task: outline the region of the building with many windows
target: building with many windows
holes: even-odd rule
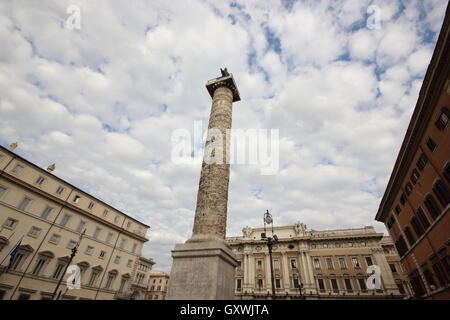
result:
[[[272,259],[274,272],[274,281],[277,298],[292,299],[403,299],[409,296],[410,290],[391,239],[378,233],[370,226],[357,229],[329,230],[322,231],[308,230],[303,223],[298,223],[293,226],[275,227],[274,234],[278,236],[278,241],[273,247]],[[261,238],[264,228],[253,228],[245,227],[241,237],[228,237],[227,242],[231,247],[240,263],[235,272],[235,299],[258,299],[271,298],[271,280],[270,261],[267,242]],[[379,290],[371,290],[366,286],[367,280],[371,273],[367,273],[367,267],[377,265],[381,272],[381,286]]]
[[[150,274],[149,289],[147,293],[147,300],[165,300],[166,295],[169,282],[169,275],[161,271],[155,271]]]
[[[409,277],[416,299],[450,299],[450,261],[449,257],[450,235],[450,124],[450,20],[449,5],[434,53],[425,76],[416,106],[385,192],[375,219],[385,223],[400,255],[402,265]]]
[[[132,282],[140,272],[139,267],[142,246],[147,241],[146,233],[149,226],[120,211],[54,175],[54,164],[45,170],[12,152],[17,145],[12,144],[9,149],[0,146],[0,299],[50,299],[59,279],[64,275],[64,280],[60,288],[60,299],[114,299],[124,294],[131,296],[135,290]],[[72,263],[81,272],[80,289],[67,289],[66,284],[67,278],[72,275],[64,273],[73,249],[77,244],[84,230],[84,234]],[[10,266],[10,254],[17,246],[18,250]]]

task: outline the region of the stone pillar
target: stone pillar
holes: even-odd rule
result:
[[[238,263],[230,248],[225,242],[225,236],[227,217],[228,187],[229,183],[229,150],[230,146],[229,135],[232,117],[232,103],[241,100],[232,75],[224,70],[221,77],[207,81],[206,87],[213,100],[211,110],[205,147],[205,153],[202,165],[192,237],[183,244],[177,244],[172,252],[173,262],[170,278],[170,285],[167,296],[167,300],[180,300],[233,299],[235,290],[234,275],[234,270]]]
[[[283,286],[285,289],[289,289],[290,287],[290,281],[288,267],[289,261],[287,255],[283,251],[282,256],[282,262],[283,280]]]

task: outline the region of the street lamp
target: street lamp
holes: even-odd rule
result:
[[[55,289],[52,296],[52,300],[55,300],[56,294],[66,273],[68,268],[77,252],[77,250],[84,235],[86,231],[86,228],[80,235],[79,239],[77,243],[71,250],[72,252],[69,260],[66,266],[65,267],[64,271],[61,276]],[[59,297],[59,294],[58,297],[57,296],[56,301]]]
[[[262,240],[266,240],[268,248],[270,261],[271,280],[272,290],[272,299],[275,299],[275,293],[274,276],[273,267],[272,252],[272,248],[274,243],[278,242],[278,237],[274,234],[273,225],[273,218],[267,209],[263,219],[264,221],[264,231],[261,235]],[[266,225],[271,225],[272,229],[272,237],[267,237],[267,230]]]

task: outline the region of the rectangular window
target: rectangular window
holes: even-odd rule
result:
[[[41,185],[42,185],[42,184],[45,180],[45,178],[41,176],[36,180],[36,184]]]
[[[80,221],[76,230],[76,231],[80,233],[84,231],[86,224],[86,222],[84,221]]]
[[[260,260],[257,260],[257,268],[258,270],[262,270],[262,262],[264,261]]]
[[[420,176],[419,172],[415,169],[413,169],[410,179],[413,184],[416,185],[419,180]]]
[[[347,291],[349,292],[353,292],[352,283],[351,285],[351,280],[347,278],[345,278],[344,281],[346,288]]]
[[[91,210],[94,206],[94,202],[91,201],[88,206],[88,209]]]
[[[276,269],[280,269],[280,261],[281,260],[275,259],[273,261],[273,268]]]
[[[118,223],[120,219],[119,215],[118,217],[117,215],[114,220],[115,223]]]
[[[237,279],[236,287],[236,291],[241,291],[242,287],[242,281],[241,279]]]
[[[33,225],[28,234],[28,235],[32,237],[37,238],[39,235],[41,231],[41,229],[34,226]]]
[[[258,278],[257,281],[257,285],[259,289],[262,289],[263,287],[263,280],[262,278]]]
[[[317,280],[320,291],[323,291],[321,292],[325,291],[325,289],[324,280],[320,278],[318,279]]]
[[[29,294],[27,294],[21,293],[18,298],[18,300],[30,300],[31,295]]]
[[[396,284],[399,290],[400,294],[404,294],[406,293],[402,282],[400,281],[402,280],[396,280]]]
[[[127,227],[125,228],[129,229],[131,226],[131,222],[127,222]]]
[[[100,233],[101,229],[102,228],[97,227],[94,232],[93,236],[96,240],[97,239]]]
[[[10,218],[6,219],[6,220],[3,225],[4,227],[10,229],[14,229],[18,223],[18,221],[14,219]]]
[[[0,199],[3,197],[7,190],[5,187],[0,186]]]
[[[17,164],[13,169],[12,172],[16,174],[20,174],[24,168],[22,165]]]
[[[129,261],[128,259],[127,266],[127,267],[131,267],[133,262],[134,261],[130,259]]]
[[[296,269],[297,267],[297,261],[296,259],[292,259],[290,260],[291,264],[291,268],[293,269]]]
[[[56,191],[56,194],[61,195],[63,193],[64,189],[64,187],[60,186],[59,185]]]
[[[112,275],[108,275],[108,277],[105,287],[105,289],[109,289],[111,286],[114,279],[114,276]]]
[[[103,212],[103,217],[106,217],[108,214],[108,210],[105,209]]]
[[[396,205],[395,209],[395,213],[397,216],[401,213],[401,209],[399,205]]]
[[[110,243],[112,239],[113,235],[113,233],[109,232],[106,240],[107,243]]]
[[[281,287],[281,280],[280,278],[276,278],[275,281],[275,287],[276,289],[280,289]]]
[[[333,263],[331,258],[326,258],[327,267],[328,269],[332,269],[334,268]]]
[[[125,247],[126,239],[121,239],[120,245],[121,246],[119,247],[123,249]]]
[[[438,129],[442,131],[443,130],[445,129],[449,122],[450,115],[450,111],[446,108],[444,107],[441,112],[435,124]]]
[[[80,201],[81,197],[79,195],[75,195],[73,199],[74,204],[75,203],[78,203]]]
[[[39,259],[38,260],[35,266],[35,267],[32,272],[33,275],[39,275],[46,261],[45,259],[41,258]]]
[[[121,279],[121,283],[119,288],[119,292],[123,292],[124,286],[125,288],[126,281],[125,279]]]
[[[101,251],[99,257],[99,258],[104,259],[105,255],[106,255],[106,251],[102,250]]]
[[[419,169],[423,171],[425,168],[428,162],[428,158],[427,157],[423,152],[420,156],[418,161],[417,164],[416,164]]]
[[[357,257],[353,257],[351,258],[352,260],[352,264],[354,268],[360,268],[360,266],[359,261]]]
[[[73,249],[76,245],[78,243],[74,240],[70,240],[67,245],[68,250],[69,249]]]
[[[24,197],[20,203],[19,202],[18,209],[24,211],[25,211],[27,207],[31,201],[31,199],[27,197]]]
[[[373,265],[372,258],[370,257],[365,257],[365,258],[367,265],[368,266],[369,266]]]
[[[361,278],[358,278],[358,282],[361,290],[364,292],[367,290],[365,279]]]
[[[41,218],[46,219],[48,219],[49,216],[53,209],[54,208],[52,208],[48,206],[46,206],[41,215]]]
[[[92,272],[91,276],[88,283],[88,286],[92,286],[90,287],[94,286],[95,283],[97,278],[98,274],[97,272]]]
[[[315,258],[314,261],[314,266],[316,269],[320,269],[320,262],[319,258]]]
[[[66,214],[65,214],[61,220],[60,225],[62,226],[66,226],[71,217],[70,215]]]
[[[52,276],[52,278],[57,279],[59,279],[59,275],[60,276],[62,271],[65,266],[64,264],[60,263],[58,263],[54,272]]]
[[[396,270],[395,264],[391,264],[393,263],[389,264],[390,268],[393,273],[397,273],[397,268]]]
[[[19,253],[17,253],[13,260],[11,269],[14,270],[18,270],[18,269],[23,258],[24,257],[23,254]]]
[[[338,292],[339,288],[338,286],[337,279],[331,279],[331,282],[332,288],[334,292]]]
[[[85,251],[85,254],[90,255],[92,255],[94,248],[95,247],[89,246],[88,245]]]
[[[114,262],[114,263],[119,264],[120,262],[121,257],[120,256],[116,256]]]
[[[57,234],[53,234],[50,239],[49,242],[53,243],[54,244],[58,244],[61,238],[61,236]]]
[[[135,253],[137,248],[137,244],[135,244],[137,243],[133,244],[132,251],[132,253]]]
[[[347,269],[347,267],[346,262],[344,257],[340,257],[339,260],[340,268],[343,269]]]

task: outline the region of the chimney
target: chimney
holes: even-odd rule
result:
[[[10,144],[8,148],[8,150],[12,152],[13,151],[17,148],[18,144],[17,142],[13,142],[15,143]]]
[[[49,172],[53,172],[55,169],[56,167],[54,162],[53,164],[47,167],[47,171]]]

